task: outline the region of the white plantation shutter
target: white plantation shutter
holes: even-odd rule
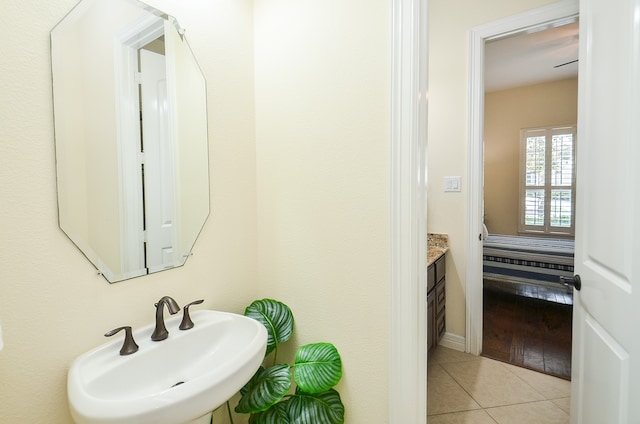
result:
[[[576,130],[575,126],[554,127],[525,129],[521,130],[521,175],[519,232],[555,235],[574,235],[575,185],[575,162]]]

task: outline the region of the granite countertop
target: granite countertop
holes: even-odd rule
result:
[[[448,244],[448,235],[444,234],[438,234],[428,233],[427,246],[427,266],[431,265],[438,259],[444,255],[449,249]]]

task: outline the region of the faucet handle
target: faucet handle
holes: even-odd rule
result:
[[[120,351],[120,355],[128,355],[136,352],[139,348],[134,339],[132,333],[131,326],[124,326],[112,330],[108,332],[103,336],[107,337],[111,337],[117,333],[121,330],[125,329],[125,337],[123,345]]]
[[[194,324],[190,317],[189,312],[189,307],[192,305],[196,304],[200,304],[204,302],[204,299],[200,299],[192,302],[188,304],[183,307],[183,318],[179,327],[180,330],[186,330],[190,329],[194,327]]]

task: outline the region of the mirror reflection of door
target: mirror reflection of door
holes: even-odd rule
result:
[[[164,55],[143,48],[139,50],[141,131],[140,144],[142,156],[141,170],[143,185],[143,205],[145,266],[150,273],[174,266],[175,238],[174,226],[175,212],[175,173],[173,164],[174,148],[168,125],[169,119],[167,96],[166,63]]]
[[[113,283],[183,265],[189,256],[209,214],[209,166],[206,89],[204,76],[176,19],[137,0],[81,0],[51,31],[52,72],[59,226],[106,280]]]

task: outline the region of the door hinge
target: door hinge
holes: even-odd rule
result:
[[[135,83],[140,84],[142,83],[142,73],[140,72],[135,72],[134,75],[134,79]]]

